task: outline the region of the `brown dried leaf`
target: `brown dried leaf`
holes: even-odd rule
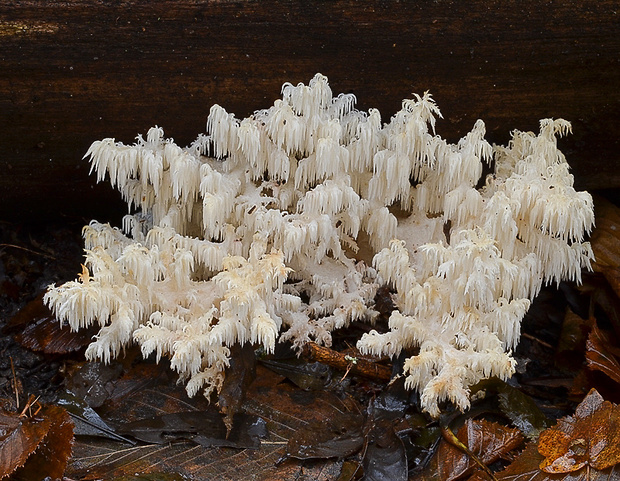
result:
[[[620,481],[620,470],[617,465],[603,470],[589,469],[585,467],[578,471],[572,472],[551,474],[541,470],[538,465],[545,459],[539,453],[535,443],[530,443],[516,460],[503,471],[495,475],[497,481]]]
[[[297,430],[294,436],[290,437],[287,444],[286,457],[298,459],[317,459],[334,457],[345,458],[357,452],[363,446],[364,440],[362,429],[364,418],[361,413],[346,413],[334,412],[328,425],[323,421],[314,421]]]
[[[20,417],[18,413],[2,412],[0,414],[0,479],[10,474],[20,467],[24,465],[29,456],[35,451],[49,430],[51,423],[50,419],[45,417],[39,416],[31,419]]]
[[[343,399],[331,392],[305,392],[287,382],[282,382],[283,378],[259,365],[260,374],[250,388],[241,409],[248,414],[258,416],[266,421],[269,432],[259,449],[208,448],[188,442],[134,446],[94,438],[78,438],[66,476],[78,479],[114,479],[135,473],[177,473],[190,479],[215,479],[225,481],[248,479],[291,481],[302,478],[323,481],[337,479],[342,465],[342,459],[314,460],[302,463],[292,460],[276,464],[284,455],[288,440],[296,436],[301,428],[319,419],[327,427],[338,412],[361,412],[361,408],[347,398]],[[175,377],[155,365],[152,370],[141,370],[116,381],[112,394],[100,411],[110,423],[118,424],[165,413],[208,409],[208,401],[202,396],[188,399],[183,387],[178,385]]]
[[[538,451],[544,458],[540,464],[540,469],[547,473],[566,473],[578,471],[586,467],[598,470],[604,470],[620,463],[620,408],[616,405],[604,400],[597,391],[593,389],[577,408],[574,416],[569,416],[559,420],[555,426],[545,431],[540,435],[538,443]]]
[[[467,419],[465,423],[458,431],[457,438],[475,455],[486,465],[493,463],[509,452],[521,445],[524,438],[519,430],[501,425],[497,423],[481,420]],[[472,472],[477,465],[468,454],[447,442],[443,439],[436,455],[438,462],[439,476],[441,480],[450,481],[461,478]]]
[[[576,371],[582,368],[583,356],[588,335],[595,321],[592,316],[588,319],[584,319],[573,311],[570,307],[567,306],[562,324],[562,329],[554,360],[556,366],[560,367],[564,371],[568,369]]]
[[[363,457],[363,466],[365,479],[374,480],[405,481],[409,478],[407,449],[398,431],[401,427],[406,431],[412,428],[404,417],[409,404],[410,393],[404,388],[404,379],[393,380],[382,393],[370,400],[367,410],[367,416],[364,428],[365,435]]]
[[[61,328],[59,322],[51,312],[43,303],[43,293],[29,303],[12,318],[8,326],[10,331],[19,330],[15,337],[16,341],[26,348],[31,350],[48,354],[64,354],[80,350],[89,344],[93,335],[97,332],[98,328],[83,329],[76,332],[71,331],[68,326]]]
[[[0,479],[12,473],[14,479],[22,479],[27,480],[42,479],[48,476],[52,479],[60,478],[63,474],[71,451],[73,436],[73,427],[68,414],[64,409],[58,406],[48,406],[41,409],[37,414],[30,417],[21,416],[17,413],[0,412]]]
[[[225,416],[224,421],[229,435],[232,428],[234,416],[239,412],[249,386],[256,377],[256,358],[253,347],[249,342],[242,346],[237,343],[231,349],[231,355],[230,364],[225,373],[225,377],[218,399],[218,406],[221,413]]]
[[[612,203],[601,197],[595,198],[596,228],[591,237],[591,244],[597,261],[592,264],[595,271],[603,273],[614,290],[620,297],[620,278],[618,268],[620,265],[620,209]]]
[[[620,383],[620,363],[610,347],[612,343],[610,338],[594,324],[587,341],[586,346],[586,358],[588,367],[592,370],[597,370],[603,372],[617,383]]]
[[[118,361],[114,361],[108,364],[100,362],[86,362],[72,365],[67,369],[66,374],[65,385],[68,391],[85,402],[89,406],[95,408],[102,406],[108,401],[115,386],[115,382],[119,377],[124,369]]]
[[[214,407],[206,411],[191,411],[171,413],[131,422],[119,427],[117,433],[130,435],[137,439],[147,443],[156,444],[164,444],[181,440],[190,440],[205,447],[218,446],[223,446],[239,448],[255,449],[260,446],[260,438],[267,435],[264,421],[259,418],[242,413],[238,413],[231,419],[232,423],[229,429],[223,417]]]
[[[66,410],[58,406],[46,406],[39,414],[50,421],[49,431],[38,448],[28,459],[25,465],[16,471],[15,475],[19,479],[27,480],[44,479],[60,479],[65,471],[73,443],[73,425],[69,415]]]

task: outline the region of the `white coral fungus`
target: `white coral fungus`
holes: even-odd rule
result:
[[[290,340],[298,347],[311,340],[330,345],[331,332],[355,320],[374,321],[374,297],[379,284],[391,285],[397,309],[390,315],[388,332],[364,334],[357,346],[365,353],[393,356],[405,351],[408,355],[404,368],[407,386],[419,390],[423,408],[438,416],[441,402],[449,399],[461,409],[469,407],[469,387],[483,378],[512,376],[515,363],[510,353],[519,341],[521,320],[542,284],[567,279],[579,281],[582,267],[590,267],[593,252],[584,238],[594,225],[592,198],[587,192],[576,192],[564,157],[557,147],[555,138],[571,129],[564,120],[542,120],[539,134],[515,132],[508,147],[493,147],[484,139],[485,127],[481,120],[456,145],[447,142],[433,132],[439,110],[428,93],[402,102],[402,109],[383,125],[378,110],[356,111],[354,95],[333,96],[326,78],[318,73],[308,85],[283,85],[281,101],[241,121],[217,105],[211,108],[206,131],[188,148],[180,148],[156,126],[130,147],[110,139],[94,142],[87,153],[99,182],[107,176],[135,212],[125,217],[122,231],[94,221],[84,229],[87,268],[78,281],[50,288],[44,299],[61,321],[77,329],[97,323],[101,328],[85,355],[108,362],[133,340],[141,346],[144,355],[170,356],[172,367],[186,380],[189,395],[202,390],[208,395],[221,386],[231,344],[249,342],[272,351],[278,338]],[[486,162],[495,166],[482,188],[477,189]]]

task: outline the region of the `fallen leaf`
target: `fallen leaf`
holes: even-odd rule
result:
[[[369,402],[367,419],[364,428],[366,446],[363,461],[365,479],[369,481],[389,480],[394,481],[406,481],[408,477],[408,459],[405,444],[395,429],[397,423],[402,421],[406,410],[410,403],[410,397],[404,386],[404,378],[399,378],[388,385],[382,393]]]
[[[415,475],[422,473],[424,469],[429,463],[437,449],[435,449],[441,438],[441,428],[435,423],[428,423],[428,420],[419,414],[407,415],[406,422],[410,429],[411,433],[409,439],[405,438],[408,442],[407,451],[410,474]]]
[[[82,363],[69,370],[65,381],[65,385],[68,391],[78,398],[83,399],[86,404],[92,408],[96,408],[101,406],[108,401],[114,388],[115,383],[123,371],[123,368],[120,362],[114,361],[108,364],[94,361]]]
[[[370,481],[390,480],[391,481],[406,481],[408,478],[408,468],[407,455],[403,441],[395,432],[393,423],[389,419],[383,418],[372,422],[372,427],[368,435],[367,442],[367,448],[364,454],[364,465],[365,480]]]
[[[117,432],[130,435],[137,439],[148,443],[163,444],[182,439],[190,440],[205,447],[218,446],[223,446],[239,448],[250,448],[254,449],[260,447],[260,438],[265,437],[267,433],[264,421],[257,417],[239,413],[233,417],[230,431],[225,424],[223,416],[215,409],[205,411],[192,411],[172,413],[128,423],[120,427]]]
[[[494,422],[469,418],[457,432],[456,437],[472,455],[476,456],[481,463],[488,466],[518,447],[522,444],[524,437],[518,429],[507,427]],[[477,462],[467,452],[447,441],[444,437],[440,442],[436,452],[420,477],[421,481],[451,481],[465,478],[479,471]],[[483,475],[479,475],[485,479]]]
[[[136,473],[176,473],[188,479],[215,479],[225,481],[259,479],[263,481],[290,481],[304,479],[330,481],[338,478],[344,460],[335,458],[277,463],[285,454],[288,441],[298,435],[299,430],[313,422],[320,422],[325,428],[340,412],[361,412],[362,408],[350,397],[343,398],[332,392],[303,391],[259,364],[257,378],[250,387],[242,407],[242,412],[264,419],[269,431],[258,449],[243,449],[224,447],[205,447],[193,441],[178,440],[170,443],[133,446],[101,438],[81,437],[77,439],[70,465],[65,475],[74,479],[116,479]],[[175,377],[160,367],[140,364],[113,383],[111,397],[98,411],[110,425],[117,426],[140,419],[185,411],[209,411],[208,400],[202,395],[189,399],[183,387],[178,385]]]
[[[486,465],[491,464],[507,453],[520,446],[523,441],[523,435],[516,429],[507,427],[497,423],[484,420],[475,420],[470,418],[466,420],[465,424],[458,430],[457,437],[464,445]],[[439,465],[440,476],[442,480],[454,480],[465,476],[473,471],[478,466],[469,455],[448,443],[441,441],[437,456],[441,461]]]
[[[20,417],[18,413],[4,412],[0,412],[0,478],[4,477],[10,474],[19,467],[23,466],[28,458],[37,448],[49,430],[51,423],[50,419],[43,417],[39,417],[32,419],[24,418]]]
[[[42,442],[37,449],[28,459],[25,465],[14,473],[13,479],[29,480],[48,479],[60,479],[65,471],[71,453],[73,442],[73,424],[66,410],[61,407],[52,405],[44,407],[39,414],[50,421],[50,427]]]
[[[344,458],[353,454],[360,450],[364,442],[363,430],[362,430],[364,418],[360,413],[334,413],[328,425],[322,421],[314,421],[299,429],[288,441],[285,458],[305,459]]]
[[[7,332],[19,331],[15,336],[15,340],[24,347],[31,350],[48,354],[65,354],[77,351],[87,346],[91,341],[92,336],[97,333],[98,327],[73,331],[67,326],[62,327],[51,311],[43,303],[43,292],[19,311],[9,322],[7,326]]]
[[[555,365],[564,372],[568,370],[575,372],[582,368],[583,358],[583,354],[585,350],[587,338],[592,326],[595,321],[593,317],[586,319],[575,313],[571,308],[567,307],[565,313],[560,336],[555,353]]]
[[[603,470],[588,469],[585,467],[579,471],[564,473],[548,473],[540,469],[539,465],[545,459],[538,451],[536,443],[530,443],[518,457],[504,470],[495,474],[496,481],[620,481],[620,470],[617,465]],[[471,479],[468,481],[480,481]]]
[[[159,472],[157,473],[139,474],[131,475],[127,475],[115,477],[114,481],[186,481],[187,478],[178,474],[174,473],[165,473]]]
[[[57,403],[67,410],[74,423],[74,434],[80,436],[88,436],[101,437],[129,443],[131,445],[136,443],[115,433],[115,430],[106,423],[93,408],[88,405],[82,398],[77,397],[68,391],[66,391],[57,397]]]
[[[555,426],[541,433],[538,442],[538,451],[544,458],[540,464],[540,469],[548,473],[566,473],[573,472],[586,468],[592,468],[601,471],[620,463],[620,407],[604,400],[597,391],[593,389],[577,408],[574,416],[570,416],[560,419]]]
[[[49,476],[52,479],[60,478],[64,472],[70,455],[73,438],[73,427],[68,413],[62,408],[58,406],[43,406],[36,415],[28,416],[4,411],[0,412],[0,479],[12,473],[12,479],[26,480],[43,479]]]
[[[540,409],[533,399],[516,388],[496,378],[493,381],[497,383],[499,406],[502,413],[509,418],[513,425],[519,429],[525,436],[531,439],[536,438],[542,431],[550,426],[550,421]]]
[[[620,363],[611,348],[612,342],[609,336],[598,328],[594,323],[586,344],[586,359],[588,367],[592,370],[597,370],[604,373],[617,383],[620,383]]]
[[[331,369],[326,365],[320,362],[308,362],[304,360],[296,359],[286,359],[284,360],[261,360],[262,364],[271,370],[285,377],[294,384],[302,389],[320,391],[324,389],[331,383],[332,377]]]
[[[230,364],[225,373],[225,378],[221,389],[219,393],[218,404],[220,411],[224,416],[224,422],[229,433],[232,428],[234,416],[238,413],[245,398],[246,391],[256,376],[256,358],[253,347],[250,343],[246,343],[242,348],[238,343],[231,347],[231,355]]]
[[[593,264],[593,268],[595,272],[601,272],[606,278],[618,296],[620,296],[620,272],[618,268],[620,264],[620,209],[611,202],[601,197],[596,196],[595,201],[596,228],[593,232],[590,241],[596,260]]]

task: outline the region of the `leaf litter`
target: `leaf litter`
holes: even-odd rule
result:
[[[222,394],[210,403],[200,398],[189,399],[164,368],[140,361],[139,353],[128,351],[121,366],[101,368],[67,359],[65,385],[87,402],[73,419],[90,409],[107,425],[112,437],[97,437],[76,428],[76,438],[66,410],[46,404],[35,417],[20,419],[10,410],[2,414],[8,434],[3,443],[13,449],[21,438],[22,447],[7,458],[14,479],[34,479],[25,469],[41,454],[70,464],[64,474],[74,479],[269,479],[288,480],[305,476],[311,479],[434,479],[441,480],[488,479],[529,481],[595,479],[620,480],[618,470],[620,438],[617,406],[592,390],[571,415],[562,417],[552,429],[542,409],[554,419],[558,412],[570,413],[570,401],[560,394],[534,399],[526,394],[541,378],[524,367],[510,385],[482,386],[488,400],[475,403],[454,434],[466,451],[440,437],[441,426],[419,413],[415,398],[376,378],[371,359],[369,381],[353,370],[344,377],[341,371],[355,360],[342,345],[319,354],[327,364],[332,356],[335,365],[315,363],[311,356],[292,362],[266,358],[265,363],[277,373],[256,362],[255,353],[248,345],[235,354]],[[597,218],[599,226],[591,241],[600,263],[594,265],[598,274],[586,276],[579,295],[563,288],[568,303],[580,317],[559,311],[561,336],[547,329],[543,338],[528,333],[530,342],[554,356],[566,353],[570,361],[551,368],[575,378],[584,372],[599,373],[618,388],[618,312],[620,242],[617,229],[618,211],[603,204],[606,214]],[[28,319],[45,318],[35,303],[14,322],[23,332],[15,336],[22,345],[50,356],[69,356],[83,347],[84,340],[59,337],[59,345],[53,343],[60,329],[50,318],[32,323]],[[589,318],[581,322],[583,298],[590,299]],[[594,382],[589,376],[580,386],[583,390]],[[481,469],[478,462],[491,467],[489,472]],[[547,389],[564,392],[547,382]],[[74,401],[57,401],[73,408]],[[382,290],[381,297],[389,299],[390,293]],[[139,444],[131,445],[128,437],[135,438]],[[567,393],[576,397],[577,388]]]

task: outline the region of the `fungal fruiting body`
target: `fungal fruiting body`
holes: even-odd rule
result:
[[[386,333],[369,332],[357,342],[361,352],[392,356],[407,353],[404,371],[407,387],[420,391],[422,407],[435,417],[446,399],[465,410],[469,405],[469,387],[487,376],[511,377],[516,366],[510,352],[518,344],[521,321],[542,284],[568,279],[580,282],[581,268],[589,268],[593,255],[586,238],[594,223],[592,196],[575,191],[566,161],[555,139],[571,129],[564,120],[541,120],[539,134],[515,131],[508,147],[493,147],[485,139],[485,125],[480,119],[458,143],[450,144],[435,133],[435,119],[441,114],[429,93],[403,101],[401,110],[384,124],[377,110],[357,111],[353,94],[333,96],[326,78],[318,73],[308,85],[283,84],[281,100],[241,121],[216,104],[209,112],[206,132],[187,148],[180,148],[156,126],[130,146],[108,139],[94,142],[87,153],[98,181],[108,178],[131,208],[120,229],[93,221],[84,228],[86,267],[79,279],[48,290],[45,300],[60,320],[75,329],[97,324],[101,329],[85,353],[89,359],[111,360],[129,343],[138,342],[144,355],[169,356],[173,367],[186,382],[189,395],[220,389],[232,344],[250,342],[272,352],[278,340],[290,340],[297,348],[311,340],[329,346],[332,332],[355,320],[374,322],[374,298],[378,286],[389,284],[396,304]],[[485,162],[493,169],[479,188]]]

